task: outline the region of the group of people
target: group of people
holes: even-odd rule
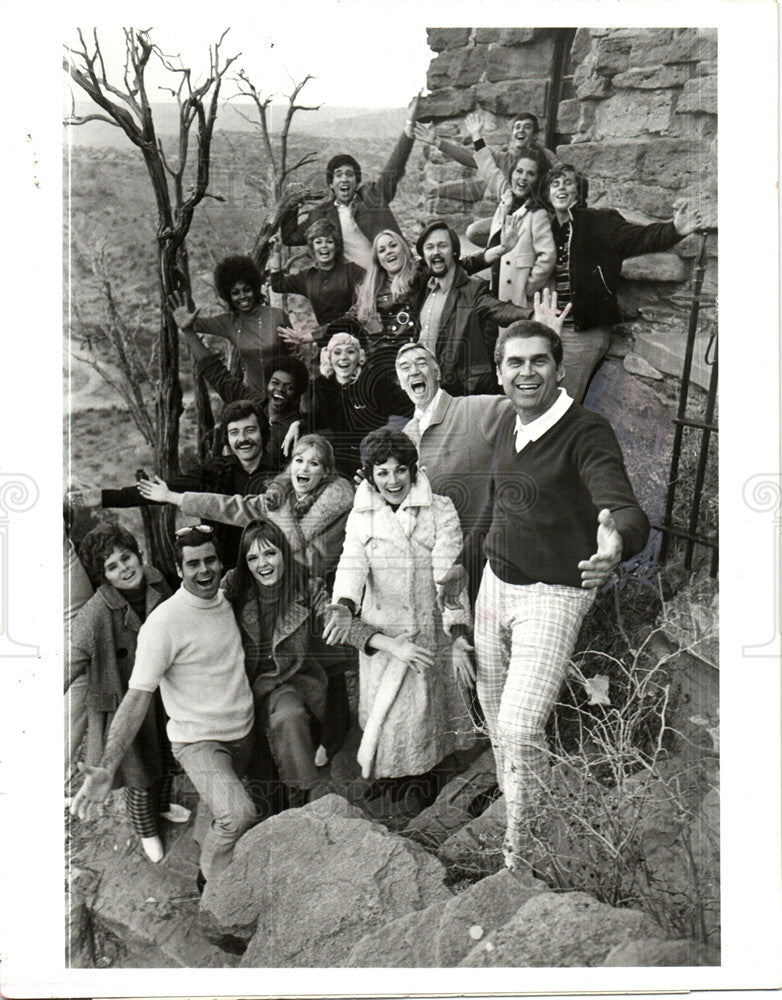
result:
[[[104,507],[170,502],[197,522],[176,531],[178,588],[174,594],[128,532],[109,523],[92,530],[80,544],[81,561],[96,591],[72,619],[66,690],[87,679],[84,779],[71,810],[85,819],[115,785],[125,786],[129,814],[151,861],[163,858],[159,820],[184,821],[187,811],[169,800],[172,758],[186,771],[199,795],[200,887],[228,865],[238,837],[276,808],[302,805],[327,784],[327,766],[352,724],[345,671],[358,670],[359,760],[368,795],[398,796],[476,738],[476,711],[485,720],[507,806],[506,864],[513,870],[523,861],[530,808],[547,779],[545,730],[585,613],[620,561],[642,550],[650,528],[628,480],[617,438],[607,421],[580,405],[618,317],[617,284],[623,258],[670,247],[701,224],[697,211],[677,202],[672,222],[639,227],[612,210],[588,209],[586,179],[538,145],[537,118],[523,113],[512,122],[509,150],[498,160],[486,144],[481,112],[465,119],[474,150],[447,142],[411,118],[378,179],[367,183],[352,155],[334,155],[327,166],[328,198],[282,219],[281,242],[307,245],[313,264],[293,274],[284,274],[277,246],[265,279],[270,292],[303,294],[312,305],[317,327],[297,330],[262,294],[264,277],[247,257],[229,257],[216,268],[215,285],[229,312],[203,319],[184,293],[170,302],[197,369],[225,401],[213,460],[170,484],[157,477],[102,493]],[[474,168],[498,206],[492,218],[475,222],[469,236],[484,248],[462,258],[460,237],[441,219],[424,224],[412,250],[389,208],[415,137]],[[201,340],[201,333],[225,337],[234,346],[239,364],[231,368]],[[283,793],[273,806],[272,785]]]

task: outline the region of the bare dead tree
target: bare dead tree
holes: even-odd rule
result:
[[[251,178],[247,181],[263,191],[267,205],[266,216],[262,222],[252,248],[251,256],[262,270],[269,255],[271,237],[278,228],[285,213],[290,209],[313,197],[310,191],[298,188],[285,189],[293,173],[317,161],[317,153],[313,151],[304,154],[291,163],[289,159],[289,137],[294,115],[299,111],[317,111],[322,105],[306,105],[297,103],[299,95],[312,76],[308,74],[299,82],[293,81],[293,90],[287,97],[287,105],[281,131],[276,135],[272,134],[270,117],[273,95],[263,96],[244,70],[240,70],[235,80],[238,88],[236,96],[250,99],[254,109],[254,115],[247,115],[237,107],[237,113],[256,128],[260,135],[266,168],[266,176],[260,180]]]
[[[90,114],[76,115],[75,104],[65,124],[78,125],[97,120],[121,129],[141,152],[155,197],[158,216],[156,246],[160,309],[160,323],[158,339],[154,445],[156,466],[164,477],[179,472],[179,421],[182,411],[182,393],[178,371],[178,331],[168,309],[168,295],[179,289],[191,292],[186,242],[195,209],[208,193],[211,144],[223,77],[238,56],[223,57],[220,51],[226,32],[209,49],[209,73],[201,83],[195,82],[191,68],[184,66],[178,56],[167,55],[150,40],[149,29],[125,29],[125,60],[121,83],[110,82],[97,33],[94,29],[89,43],[80,28],[78,46],[67,47],[63,62],[65,71],[100,110]],[[170,90],[179,105],[179,130],[176,152],[169,157],[156,130],[145,77],[148,65],[154,57],[177,81]],[[170,539],[174,513],[169,510],[158,520],[153,554],[169,569],[171,565],[172,552]],[[213,422],[205,388],[195,389],[201,441]],[[194,163],[188,170],[192,142]]]

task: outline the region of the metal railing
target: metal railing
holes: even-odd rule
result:
[[[707,236],[716,234],[717,228],[699,230],[700,243],[694,266],[692,293],[687,340],[681,379],[681,385],[677,415],[674,419],[675,429],[665,511],[661,527],[663,538],[660,554],[661,561],[665,560],[672,538],[685,539],[684,567],[691,572],[696,545],[711,549],[710,576],[717,576],[719,550],[718,531],[708,535],[698,529],[702,503],[702,496],[712,438],[718,431],[715,415],[718,379],[718,359],[716,326],[704,353],[704,362],[711,370],[703,420],[687,416],[692,367],[702,296],[702,290],[707,258]],[[701,434],[692,495],[686,524],[675,523],[673,516],[680,479],[680,470],[684,432],[687,427]]]

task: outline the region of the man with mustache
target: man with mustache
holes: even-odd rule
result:
[[[150,613],[139,632],[135,663],[126,692],[111,724],[99,766],[79,765],[87,778],[72,802],[71,813],[85,821],[95,807],[99,812],[112,787],[114,775],[142,723],[155,691],[159,688],[168,720],[167,731],[174,754],[200,795],[194,838],[200,843],[201,857],[197,888],[230,864],[236,842],[257,820],[256,810],[242,783],[252,749],[253,698],[246,675],[241,637],[232,609],[220,587],[222,567],[209,526],[198,525],[178,530],[175,542],[180,589]]]
[[[269,399],[266,407],[251,399],[238,399],[228,404],[222,413],[221,429],[228,454],[215,456],[191,472],[171,479],[172,488],[182,491],[221,493],[227,495],[261,493],[281,466],[281,445],[292,420],[270,429],[270,421],[275,420],[274,409],[275,379],[280,381],[287,376],[276,368],[269,382],[268,393]],[[104,508],[136,507],[155,502],[142,497],[136,485],[115,489],[102,489],[100,495],[100,505]],[[215,523],[216,540],[221,549],[225,568],[232,568],[236,562],[241,529]],[[269,446],[273,438],[278,455],[270,455]],[[295,359],[281,359],[278,367],[286,367]],[[219,359],[213,356],[228,378],[232,378]],[[304,371],[304,385],[308,384]]]
[[[482,392],[497,393],[496,385],[491,377],[491,359],[499,328],[527,317],[529,311],[508,302],[500,302],[481,279],[469,276],[459,264],[460,249],[459,236],[443,221],[435,220],[425,227],[417,241],[417,250],[431,276],[422,293],[418,322],[419,342],[435,356],[440,367],[443,387],[452,395],[468,395]]]

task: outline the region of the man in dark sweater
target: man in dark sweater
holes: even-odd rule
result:
[[[476,605],[477,692],[487,721],[496,760],[498,780],[505,793],[508,824],[505,845],[506,864],[512,871],[521,859],[530,807],[546,782],[549,769],[544,730],[562,684],[582,621],[597,591],[621,561],[643,550],[650,526],[633,493],[615,434],[605,419],[575,403],[559,385],[564,375],[561,340],[552,329],[534,320],[511,324],[498,338],[495,353],[498,380],[514,408],[499,423],[491,469],[493,497],[491,524],[485,545],[487,560]]]

